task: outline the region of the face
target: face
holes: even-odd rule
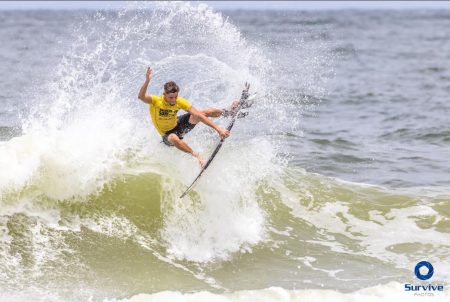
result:
[[[165,92],[163,93],[165,101],[171,105],[175,105],[176,104],[176,100],[178,95],[178,92],[172,93],[167,93]]]

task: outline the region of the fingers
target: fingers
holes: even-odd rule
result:
[[[226,130],[222,133],[221,138],[223,139],[229,137],[230,133],[228,130]]]
[[[149,79],[150,79],[152,75],[152,71],[150,67],[151,66],[148,66],[146,72],[146,78]]]

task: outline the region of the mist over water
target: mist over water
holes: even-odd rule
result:
[[[5,88],[1,94],[0,125],[0,297],[6,301],[23,301],[36,296],[46,301],[110,300],[157,292],[194,291],[233,292],[237,301],[241,290],[257,290],[274,286],[295,296],[294,289],[318,290],[329,289],[347,293],[382,283],[381,291],[389,292],[414,278],[411,268],[424,257],[435,264],[435,282],[448,282],[449,228],[449,204],[445,115],[448,109],[439,90],[404,90],[414,77],[415,68],[407,79],[397,78],[388,89],[381,74],[374,83],[375,67],[392,54],[382,52],[372,38],[389,36],[385,31],[391,28],[407,41],[422,34],[433,43],[444,37],[428,34],[435,25],[447,22],[446,16],[406,13],[362,16],[355,12],[215,12],[203,5],[164,2],[155,4],[131,3],[119,12],[0,12],[1,36],[13,41],[0,51],[6,63],[0,69]],[[165,81],[175,80],[181,88],[181,95],[198,108],[225,107],[238,98],[246,80],[259,95],[247,118],[238,120],[219,155],[192,193],[182,200],[178,198],[199,172],[195,159],[165,145],[151,124],[147,106],[136,98],[143,81],[147,64],[155,71],[147,93],[160,94]],[[212,130],[200,124],[185,138],[190,146],[208,156],[219,139]],[[445,90],[446,67],[423,67],[442,81],[438,85]],[[413,109],[436,108],[416,119],[414,128],[406,117],[419,113]],[[396,57],[399,69],[408,68],[406,61],[413,53]],[[423,93],[410,103],[398,100],[413,92]],[[27,71],[6,76],[14,64]],[[28,75],[33,81],[25,90],[19,89]],[[215,121],[224,127],[228,120],[222,117]],[[384,119],[384,127],[374,127],[377,120]],[[404,50],[399,42],[394,50],[396,54]],[[420,107],[425,96],[429,105]],[[266,291],[256,291],[264,298]]]

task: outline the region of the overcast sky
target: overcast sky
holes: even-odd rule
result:
[[[347,9],[351,8],[362,9],[423,9],[427,8],[442,9],[450,9],[450,1],[197,1],[207,4],[212,7],[219,10],[226,9],[298,9],[303,10],[326,9]],[[119,9],[125,6],[125,1],[27,1],[23,2],[19,1],[0,1],[0,9],[4,10],[13,9],[107,9]]]

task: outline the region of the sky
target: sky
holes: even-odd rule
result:
[[[205,3],[217,10],[236,9],[285,9],[289,10],[294,9],[303,10],[338,9],[424,9],[428,8],[433,9],[450,9],[450,1],[195,1],[199,3]],[[66,9],[70,10],[75,9],[119,9],[125,6],[126,1],[0,1],[0,10],[23,9]]]

